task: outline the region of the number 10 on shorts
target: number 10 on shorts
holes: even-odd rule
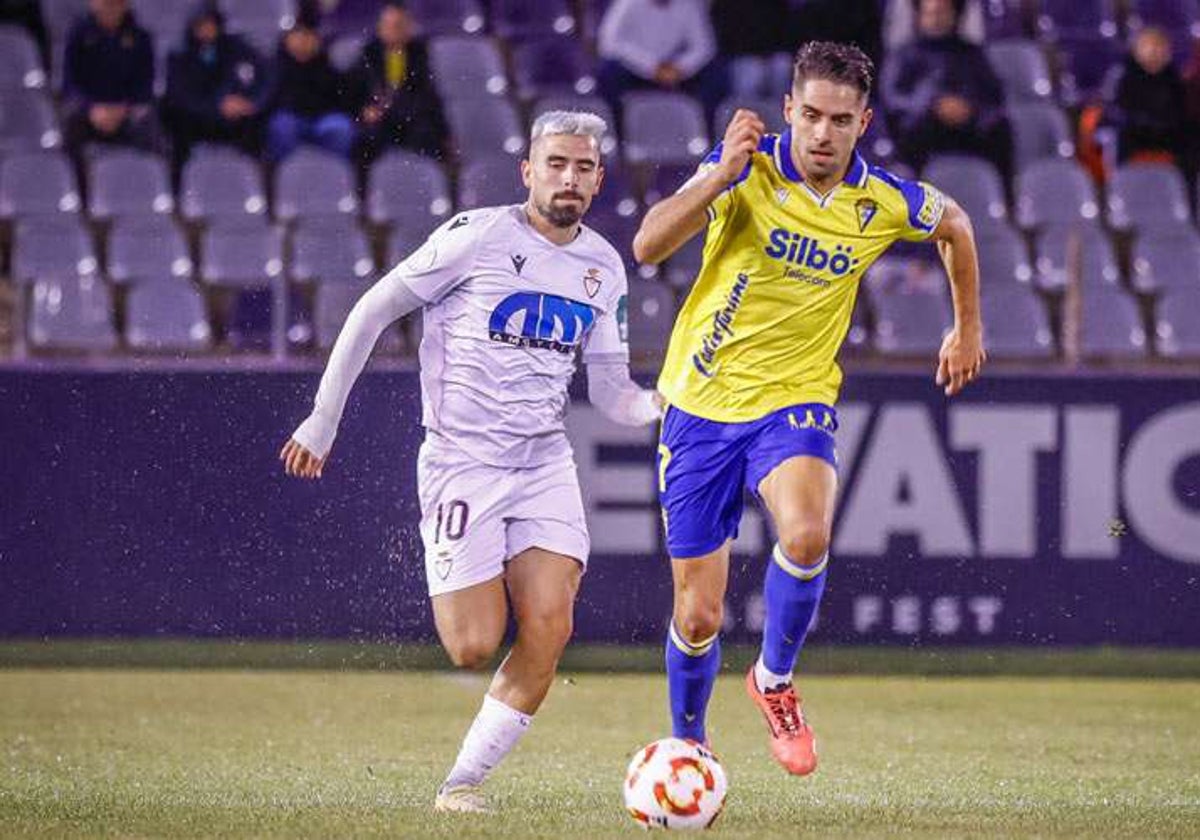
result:
[[[449,541],[456,541],[463,537],[468,523],[469,515],[469,506],[464,500],[455,500],[448,503],[439,503],[437,507],[434,543],[439,544],[443,536]]]

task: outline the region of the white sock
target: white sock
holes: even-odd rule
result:
[[[455,763],[443,786],[480,785],[493,769],[514,747],[531,724],[532,717],[510,707],[486,694],[481,707],[466,735]]]
[[[786,674],[778,674],[766,669],[761,653],[754,666],[755,679],[759,691],[762,692],[791,683],[793,676],[790,671]]]

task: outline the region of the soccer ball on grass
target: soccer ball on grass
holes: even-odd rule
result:
[[[705,746],[695,741],[675,738],[666,738],[651,743],[636,753],[629,765],[623,789],[625,805],[632,817],[645,828],[682,829],[700,829],[710,827],[720,814],[725,804],[727,782],[723,768],[713,753]]]

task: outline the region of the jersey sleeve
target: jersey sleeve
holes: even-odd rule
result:
[[[940,222],[945,209],[945,197],[939,190],[926,182],[897,179],[897,185],[904,199],[907,217],[901,227],[900,238],[909,241],[922,241],[929,238]]]
[[[471,213],[460,213],[434,231],[422,245],[394,268],[386,277],[404,284],[425,303],[436,303],[469,276],[486,230],[493,216],[485,210]]]
[[[615,287],[608,300],[606,309],[599,314],[586,339],[583,350],[584,362],[607,361],[622,361],[627,363],[629,359],[628,334],[628,285],[623,265],[617,260],[614,271],[616,279]]]
[[[706,208],[706,212],[710,222],[715,221],[728,215],[735,199],[735,188],[749,176],[752,164],[747,163],[746,167],[736,180],[720,192]],[[687,189],[717,166],[720,161],[724,143],[718,143],[710,153],[702,160],[694,174],[678,189],[677,193]]]

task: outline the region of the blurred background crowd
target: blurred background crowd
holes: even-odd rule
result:
[[[589,220],[625,254],[633,282],[631,324],[636,358],[654,363],[701,256],[698,241],[659,267],[636,266],[628,249],[643,208],[681,183],[739,106],[755,108],[779,131],[795,46],[814,39],[856,43],[876,61],[875,117],[861,148],[869,161],[939,185],[969,210],[979,235],[989,344],[998,358],[1158,364],[1200,355],[1200,240],[1194,224],[1200,139],[1200,8],[1191,0],[282,0],[0,0],[0,289],[5,353],[273,351],[276,357],[326,348],[358,293],[456,209],[521,200],[517,168],[531,119],[549,108],[576,107],[601,112],[614,130],[605,149],[608,180]],[[931,249],[901,247],[873,270],[851,328],[851,350],[886,357],[920,357],[935,348],[949,320],[948,299]],[[389,334],[388,351],[412,354],[420,333],[414,322]]]

